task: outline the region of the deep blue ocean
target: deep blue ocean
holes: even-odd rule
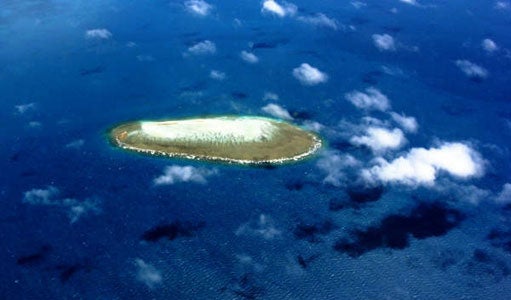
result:
[[[511,1],[477,0],[283,1],[237,0],[0,0],[0,299],[511,299]],[[317,133],[324,141],[323,149],[304,161],[283,165],[243,166],[141,155],[118,149],[109,142],[108,130],[125,121],[187,118],[222,115],[252,115],[280,118]]]

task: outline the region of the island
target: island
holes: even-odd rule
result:
[[[201,160],[218,161],[241,164],[277,164],[301,160],[313,154],[321,148],[322,142],[318,135],[284,121],[256,116],[221,116],[217,117],[153,121],[135,121],[121,124],[110,130],[109,135],[112,143],[123,149],[150,154]]]

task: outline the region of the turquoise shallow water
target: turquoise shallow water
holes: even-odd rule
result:
[[[507,299],[511,291],[511,184],[510,146],[511,128],[511,46],[510,41],[511,3],[504,1],[335,1],[279,3],[283,10],[266,11],[262,1],[57,1],[0,1],[0,152],[4,158],[0,163],[0,297],[4,299],[271,299]],[[326,145],[321,153],[300,163],[276,167],[254,168],[139,155],[112,148],[105,133],[114,125],[131,120],[224,115],[278,115],[278,111],[262,109],[274,103],[289,113],[295,124],[318,131]],[[385,176],[380,171],[401,157],[401,161],[433,170],[434,180],[426,181],[421,169],[397,168]],[[419,128],[413,133],[391,118],[393,113],[415,118]],[[323,75],[307,73],[304,79],[293,73],[305,62]],[[259,60],[253,64],[240,58],[242,50],[255,55]],[[454,143],[466,147],[453,154],[441,147]],[[382,129],[387,135],[370,135],[370,127]],[[366,106],[347,101],[355,93]],[[385,110],[373,109],[383,99],[389,102]],[[206,8],[201,16],[193,5]]]

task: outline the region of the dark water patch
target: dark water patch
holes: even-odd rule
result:
[[[180,86],[179,88],[179,92],[182,93],[196,92],[199,91],[207,89],[208,85],[208,82],[204,81],[200,81],[189,85]]]
[[[353,207],[353,206],[346,198],[342,197],[336,197],[329,200],[329,210],[333,212],[336,212],[344,209]]]
[[[29,177],[33,177],[39,174],[34,170],[27,170],[20,173],[21,178],[22,177],[26,177],[25,178]]]
[[[295,120],[300,121],[310,120],[314,118],[313,114],[307,111],[303,110],[290,110],[289,112],[290,114]]]
[[[434,266],[443,271],[447,270],[449,267],[457,265],[463,258],[464,257],[464,253],[463,252],[459,250],[446,249],[439,252],[432,256],[431,261],[432,262]]]
[[[159,225],[148,230],[141,236],[142,240],[150,242],[158,242],[159,240],[164,238],[171,241],[179,237],[187,237],[194,236],[198,230],[202,229],[205,225],[204,221],[196,223],[188,222],[175,221],[169,224]]]
[[[97,66],[97,67],[85,69],[81,69],[79,73],[81,77],[82,76],[87,76],[102,73],[106,70],[106,67],[104,66]]]
[[[21,157],[21,152],[19,151],[13,154],[9,157],[9,161],[14,163],[19,161]]]
[[[464,267],[465,273],[475,278],[476,285],[480,285],[487,282],[493,283],[497,283],[501,281],[510,274],[510,270],[505,260],[490,253],[482,249],[475,249],[471,257],[466,263]]]
[[[272,49],[288,44],[290,40],[286,38],[280,38],[282,39],[278,39],[267,41],[261,41],[253,43],[251,47],[252,50],[261,49]]]
[[[254,279],[252,273],[246,273],[236,279],[231,281],[224,287],[219,290],[223,293],[228,292],[233,295],[239,299],[243,299],[254,300],[259,298],[265,295],[265,289],[259,285]]]
[[[236,99],[240,100],[248,98],[249,95],[243,92],[237,91],[233,91],[232,93],[231,91],[231,96]]]
[[[87,261],[83,262],[82,262],[67,264],[59,264],[55,266],[50,268],[50,270],[58,271],[59,275],[59,279],[61,283],[65,283],[69,281],[69,280],[80,272],[90,273],[93,269],[92,265]]]
[[[16,261],[17,265],[28,267],[26,266],[34,266],[42,263],[46,260],[49,253],[51,252],[52,248],[50,245],[42,245],[36,252],[26,255],[19,256]]]
[[[325,235],[336,229],[337,227],[332,221],[327,219],[327,220],[320,221],[315,223],[300,223],[296,225],[293,231],[295,238],[301,240],[305,240],[311,243],[316,243],[321,242],[320,235]]]
[[[381,76],[384,74],[382,71],[374,70],[376,71],[372,71],[364,73],[361,78],[362,82],[363,82],[370,85],[377,85]]]
[[[296,260],[296,261],[301,268],[306,269],[309,265],[312,262],[319,257],[319,254],[315,254],[313,255],[312,255],[305,257],[301,255],[297,255]]]
[[[509,253],[511,253],[511,230],[492,229],[490,232],[487,236],[487,240],[489,240],[492,246],[500,248],[504,250]]]
[[[402,31],[402,27],[390,25],[385,25],[381,27],[383,30],[391,33],[398,33]]]
[[[462,105],[451,103],[446,103],[441,106],[442,111],[451,116],[461,116],[470,114],[474,112],[474,108],[471,107],[466,105]]]
[[[355,16],[351,18],[350,19],[349,23],[352,25],[358,25],[358,26],[367,24],[371,21],[369,19],[361,16]]]
[[[304,187],[306,183],[302,180],[298,179],[294,179],[286,182],[285,185],[286,189],[290,190],[291,191],[300,191]]]
[[[349,239],[341,239],[335,243],[334,248],[337,252],[345,253],[352,257],[358,257],[365,253],[373,250],[382,248],[403,249],[409,246],[409,237],[410,235],[418,239],[444,235],[459,224],[464,218],[463,214],[456,210],[449,208],[438,202],[432,203],[421,203],[408,215],[391,215],[384,218],[378,225],[369,227],[364,230],[356,230],[352,232]]]
[[[360,204],[370,202],[375,202],[381,198],[385,191],[384,187],[380,185],[378,186],[355,185],[348,187],[347,192],[351,201]]]

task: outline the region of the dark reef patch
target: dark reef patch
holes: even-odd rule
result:
[[[377,85],[379,81],[379,79],[383,74],[383,72],[376,70],[375,71],[371,71],[363,74],[361,78],[362,81],[367,84],[372,85]]]
[[[60,264],[53,267],[50,269],[58,271],[59,273],[59,278],[62,283],[66,283],[68,281],[79,272],[83,271],[87,273],[90,273],[93,269],[91,264],[89,262],[85,261],[86,262],[81,262],[69,264]]]
[[[500,248],[509,253],[511,253],[511,230],[502,230],[498,229],[494,228],[496,229],[491,230],[489,234],[488,233],[487,238],[490,242],[492,246]]]
[[[432,203],[421,203],[408,215],[390,215],[383,219],[378,225],[369,227],[363,230],[356,230],[351,233],[350,239],[341,239],[335,243],[334,248],[337,252],[345,253],[352,257],[358,257],[363,254],[370,251],[381,248],[403,249],[409,246],[409,236],[411,235],[418,239],[423,239],[436,236],[442,236],[455,227],[464,219],[464,215],[458,211],[447,207],[438,202]]]
[[[231,91],[231,96],[236,99],[240,100],[248,98],[249,95],[246,93],[238,91],[233,91],[232,93]]]
[[[305,257],[301,255],[297,255],[296,260],[298,264],[301,268],[306,269],[309,265],[312,262],[317,258],[319,257],[319,254],[315,254],[307,257]]]
[[[106,70],[106,67],[102,66],[97,66],[97,67],[85,69],[80,70],[80,76],[87,76],[102,73]]]
[[[205,226],[204,222],[195,223],[189,222],[174,221],[173,223],[167,224],[159,225],[148,230],[141,236],[142,240],[150,242],[156,242],[163,238],[165,238],[170,241],[171,241],[179,237],[189,237],[195,235],[196,232],[201,229]]]
[[[317,236],[321,235],[325,235],[329,233],[338,227],[330,220],[324,220],[316,223],[301,223],[297,224],[293,231],[293,233],[296,239],[305,240],[311,243],[321,242],[321,239]]]
[[[224,287],[219,290],[223,293],[227,291],[236,297],[242,299],[253,300],[265,295],[265,289],[255,282],[251,273],[245,273],[237,279],[231,281]]]
[[[354,202],[358,204],[377,201],[381,198],[385,191],[384,187],[380,185],[378,186],[353,185],[353,186],[348,187],[347,192],[350,199]]]
[[[52,248],[50,245],[43,245],[35,252],[27,255],[19,256],[16,261],[17,265],[24,266],[33,266],[41,263],[45,261],[49,253],[51,252]]]
[[[464,267],[465,273],[470,276],[475,277],[475,285],[480,285],[486,283],[496,283],[502,280],[510,274],[510,270],[505,260],[498,257],[484,250],[480,249],[475,249],[470,259],[466,263]]]

